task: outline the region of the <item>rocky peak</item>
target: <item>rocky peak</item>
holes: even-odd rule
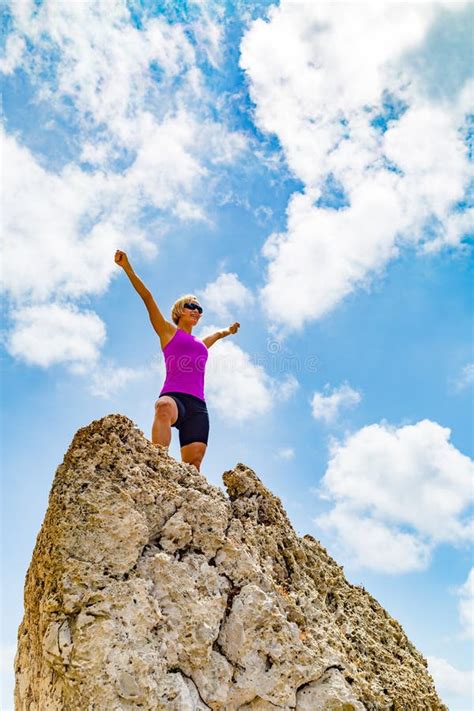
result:
[[[312,536],[297,537],[280,502],[247,466],[240,464],[222,476],[229,495],[211,485],[191,466],[178,462],[151,444],[126,416],[110,415],[78,431],[55,477],[43,526],[39,534],[25,584],[25,615],[20,627],[16,664],[16,711],[86,710],[271,711],[278,709],[304,711],[349,711],[446,710],[438,698],[423,657],[408,640],[400,625],[362,588],[347,583],[342,570]]]

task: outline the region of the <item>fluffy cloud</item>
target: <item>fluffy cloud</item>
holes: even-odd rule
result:
[[[468,706],[471,702],[474,686],[474,671],[461,671],[457,669],[444,659],[431,656],[427,657],[428,665],[428,669],[434,680],[438,691],[441,695],[448,694],[466,697]]]
[[[269,376],[261,365],[253,363],[250,355],[231,340],[227,339],[218,343],[211,349],[206,370],[206,396],[214,410],[218,412],[222,418],[232,421],[244,421],[248,418],[266,414],[272,409],[277,402],[286,400],[292,395],[298,386],[296,379],[289,374],[281,380]],[[214,326],[208,326],[205,333],[210,333],[219,329]],[[206,335],[202,333],[199,337]]]
[[[5,181],[3,227],[4,260],[9,266],[3,276],[3,286],[14,299],[32,298],[36,300],[48,299],[53,295],[76,297],[86,294],[103,292],[108,286],[113,272],[117,271],[113,261],[114,250],[119,246],[123,249],[132,247],[152,256],[156,253],[156,246],[148,240],[138,226],[137,217],[141,206],[147,204],[161,209],[174,211],[183,218],[202,218],[201,209],[192,206],[188,199],[199,176],[205,172],[190,151],[199,131],[199,124],[186,114],[182,113],[157,126],[151,117],[144,117],[141,128],[149,149],[139,153],[135,162],[121,174],[88,173],[73,165],[67,166],[60,174],[47,172],[35,159],[29,150],[19,144],[15,138],[2,134],[3,158],[6,173],[9,179]]]
[[[472,567],[464,584],[457,591],[460,599],[459,602],[459,615],[463,631],[465,637],[474,638],[474,569]]]
[[[214,167],[233,161],[246,144],[240,134],[230,132],[210,116],[209,99],[197,62],[196,47],[182,25],[144,14],[140,30],[133,22],[127,4],[119,0],[106,0],[98,5],[47,0],[43,3],[25,2],[11,6],[12,29],[8,38],[2,69],[6,74],[21,68],[37,92],[35,97],[51,107],[51,126],[69,105],[70,144],[78,147],[76,158],[62,169],[49,163],[50,155],[34,156],[18,136],[2,134],[5,179],[3,227],[3,255],[8,268],[3,271],[3,286],[18,314],[28,307],[28,334],[39,333],[45,313],[58,314],[58,341],[62,340],[64,326],[54,303],[105,292],[114,273],[118,273],[112,258],[116,248],[133,249],[153,258],[157,246],[144,233],[142,211],[151,208],[183,220],[206,220],[201,191],[203,177],[212,182]],[[211,19],[204,7],[193,26],[209,54],[217,61],[219,38],[218,26]],[[15,315],[12,319],[13,330],[9,335],[10,353],[21,357],[26,327]],[[96,352],[98,341],[94,332],[86,329],[77,315],[70,322],[78,326],[77,340],[85,350],[85,337],[90,336],[89,352]],[[67,348],[58,347],[53,355],[40,358],[42,364],[71,360]],[[40,319],[35,327],[31,320],[36,313]]]
[[[467,84],[451,102],[433,102],[421,91],[419,78],[406,57],[416,49],[420,51],[434,22],[445,12],[448,25],[450,14],[439,6],[424,4],[396,6],[384,3],[366,5],[362,14],[357,4],[325,3],[301,4],[285,1],[269,10],[269,21],[255,20],[241,43],[241,65],[247,74],[259,128],[277,135],[291,170],[304,186],[302,192],[293,194],[289,200],[286,232],[271,234],[262,251],[269,263],[262,297],[269,318],[286,331],[301,328],[305,322],[326,314],[353,290],[367,285],[374,274],[381,271],[403,244],[410,243],[432,251],[447,243],[456,247],[468,230],[468,215],[455,206],[462,200],[471,174],[462,130],[465,126]],[[452,12],[461,12],[465,6],[457,6]]]
[[[3,287],[15,301],[28,300],[43,301],[55,296],[77,297],[90,293],[99,293],[105,290],[115,269],[113,254],[118,244],[138,244],[150,252],[154,248],[138,233],[125,235],[123,213],[114,209],[113,203],[117,193],[112,182],[102,175],[90,175],[73,166],[68,167],[60,174],[50,173],[42,168],[29,151],[10,136],[3,135],[3,162],[8,179],[5,183],[3,222],[3,256],[8,267],[3,274]]]
[[[339,415],[341,409],[354,406],[361,401],[361,394],[357,391],[350,387],[347,383],[343,383],[339,388],[335,388],[329,393],[329,385],[325,386],[325,391],[330,394],[324,394],[320,392],[315,392],[311,401],[313,417],[318,420],[322,420],[327,424],[335,421]]]
[[[236,273],[221,273],[215,281],[207,284],[205,288],[200,294],[208,309],[222,319],[229,319],[233,318],[236,312],[243,312],[247,309],[251,309],[254,303],[254,298],[250,290],[241,283]]]
[[[25,41],[20,35],[10,35],[6,40],[4,56],[0,60],[0,71],[6,75],[12,74],[13,72],[20,63],[25,49]]]
[[[29,1],[12,6],[13,30],[7,50],[8,69],[12,70],[15,62],[31,75],[42,79],[42,97],[58,103],[63,96],[69,97],[86,121],[107,127],[106,140],[116,137],[119,142],[134,145],[140,136],[133,128],[133,121],[142,110],[146,99],[151,102],[159,97],[153,93],[153,66],[160,76],[160,83],[166,87],[178,76],[182,76],[187,89],[192,92],[199,84],[198,70],[195,64],[195,52],[185,33],[184,27],[178,23],[171,25],[161,18],[145,18],[141,30],[133,24],[127,4],[118,0],[105,0],[99,6],[88,3],[66,3],[56,0],[47,0],[39,6]],[[35,50],[21,53],[18,49],[18,40],[27,40]],[[45,81],[52,63],[57,58],[54,81]]]
[[[7,342],[8,352],[13,356],[29,364],[47,367],[60,363],[80,364],[93,363],[98,359],[101,348],[105,340],[105,326],[99,317],[91,311],[81,312],[72,304],[48,304],[21,308],[13,312],[14,328]]]
[[[130,181],[141,174],[141,169],[148,166],[152,169],[145,176],[155,180],[150,192],[156,187],[156,173],[162,173],[159,193],[166,191],[168,183],[186,182],[203,174],[203,168],[193,157],[202,150],[201,156],[208,154],[211,162],[229,162],[243,146],[242,136],[227,131],[224,126],[208,119],[206,108],[210,100],[198,63],[196,47],[213,44],[216,55],[221,35],[219,25],[211,20],[205,8],[201,8],[200,19],[190,25],[168,22],[164,17],[150,17],[150,13],[143,12],[140,29],[133,21],[128,5],[121,0],[106,0],[98,5],[87,3],[65,3],[54,0],[45,0],[40,6],[28,1],[12,7],[13,29],[8,38],[6,64],[10,72],[17,67],[25,71],[40,88],[39,96],[60,113],[65,98],[74,105],[75,117],[80,123],[78,140],[83,146],[81,159],[107,169],[126,151],[129,163],[135,157],[135,171],[130,171]],[[198,134],[189,130],[190,120],[173,124],[176,116],[200,117]],[[27,40],[30,50],[22,52],[18,49]],[[189,38],[194,29],[198,36]],[[140,183],[146,189],[147,180]]]
[[[9,178],[5,183],[3,221],[3,257],[8,268],[3,270],[2,287],[14,305],[8,338],[10,355],[44,367],[63,361],[90,359],[92,353],[97,357],[97,350],[105,341],[105,328],[103,323],[89,312],[81,317],[77,309],[55,303],[57,299],[70,301],[87,295],[104,293],[116,268],[113,259],[114,249],[134,247],[152,257],[157,249],[131,224],[122,208],[116,208],[116,201],[122,190],[119,178],[88,174],[73,166],[68,166],[60,174],[50,173],[40,166],[29,151],[10,136],[3,135],[3,154],[5,170]],[[44,340],[33,351],[29,348],[37,339]],[[43,339],[45,326],[48,334],[48,340]]]
[[[427,419],[414,424],[395,428],[385,424],[370,425],[347,437],[343,442],[333,441],[327,470],[322,481],[321,495],[332,503],[332,508],[315,520],[316,525],[330,537],[343,558],[354,566],[371,568],[375,570],[399,573],[426,567],[435,546],[442,543],[459,544],[469,541],[472,534],[472,523],[466,518],[468,508],[473,499],[472,480],[474,469],[473,462],[450,443],[450,430]]]

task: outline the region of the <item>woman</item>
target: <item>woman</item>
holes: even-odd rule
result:
[[[117,250],[115,254],[115,262],[124,269],[132,284],[145,303],[151,323],[159,337],[166,364],[166,378],[159,397],[155,405],[155,416],[152,428],[152,444],[168,447],[171,441],[171,426],[176,427],[179,432],[182,461],[193,465],[199,470],[207,447],[209,428],[209,419],[204,396],[204,379],[208,350],[216,341],[238,331],[240,324],[236,322],[226,330],[217,332],[201,340],[192,335],[192,329],[199,321],[203,311],[195,295],[186,295],[177,300],[172,308],[172,323],[165,319],[155,302],[151,293],[137,276],[132,268],[125,252]]]

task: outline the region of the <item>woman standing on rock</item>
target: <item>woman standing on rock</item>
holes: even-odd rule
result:
[[[165,319],[154,300],[152,295],[135,273],[125,252],[117,250],[115,254],[115,263],[124,269],[132,284],[145,303],[152,326],[159,336],[166,366],[166,378],[158,399],[155,404],[155,416],[152,428],[152,444],[168,447],[171,441],[171,426],[177,427],[179,433],[182,461],[193,465],[199,470],[207,447],[209,428],[209,418],[204,396],[204,377],[209,348],[218,340],[238,331],[240,324],[235,322],[227,330],[219,331],[201,340],[192,335],[192,329],[199,321],[203,311],[196,296],[190,294],[183,296],[174,303],[171,314],[173,323]]]

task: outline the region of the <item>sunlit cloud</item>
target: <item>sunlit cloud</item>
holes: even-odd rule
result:
[[[225,319],[230,319],[241,313],[245,313],[254,306],[254,297],[250,289],[243,284],[239,279],[237,274],[232,273],[222,272],[215,281],[208,283],[200,295],[210,311],[220,318]]]
[[[7,349],[11,355],[30,365],[36,365],[44,368],[61,363],[80,364],[93,363],[98,359],[101,348],[105,341],[105,327],[101,319],[93,312],[80,310],[72,304],[48,304],[21,308],[12,312],[14,327],[7,342]]]
[[[278,404],[286,401],[292,396],[298,387],[298,382],[292,374],[270,375],[262,365],[256,362],[253,356],[231,340],[233,336],[229,336],[223,340],[217,342],[210,350],[206,370],[206,397],[213,409],[225,420],[232,422],[243,422],[258,415],[266,415]],[[199,338],[222,329],[213,325],[209,325],[199,334]]]
[[[352,388],[348,383],[344,383],[331,391],[328,385],[325,388],[324,392],[318,392],[314,393],[311,403],[313,417],[317,420],[321,420],[328,424],[334,422],[338,417],[342,409],[353,407],[359,403],[362,397],[360,393]]]
[[[149,257],[156,256],[159,237],[143,223],[143,212],[153,210],[164,220],[207,221],[206,187],[247,148],[244,136],[220,123],[213,112],[213,98],[198,63],[197,50],[201,42],[209,59],[217,66],[221,36],[218,16],[212,17],[203,5],[190,28],[145,12],[140,28],[133,20],[126,2],[107,0],[99,5],[47,1],[41,4],[21,3],[12,6],[3,70],[10,77],[20,70],[30,81],[37,101],[49,107],[51,125],[62,119],[67,105],[69,158],[61,165],[60,150],[48,152],[37,143],[33,151],[27,130],[2,134],[5,179],[3,226],[3,254],[10,267],[3,273],[3,288],[17,312],[28,307],[30,320],[41,312],[33,307],[48,307],[53,315],[57,300],[75,303],[84,296],[105,294],[117,270],[112,260],[116,248],[132,249]],[[8,335],[11,355],[20,357],[26,332],[16,333],[18,316],[11,319],[13,331]],[[57,348],[54,357],[40,358],[42,365],[71,361],[67,348]],[[71,319],[70,330],[73,341],[83,339],[83,328],[75,340],[71,329],[85,321]],[[194,29],[197,34],[193,41],[188,33]],[[54,324],[48,321],[52,335]],[[94,348],[101,348],[96,338]]]
[[[330,509],[316,518],[315,524],[324,534],[342,559],[354,567],[363,567],[388,573],[400,573],[427,568],[433,551],[439,544],[465,545],[472,539],[473,527],[468,511],[474,497],[472,485],[474,463],[450,442],[451,431],[430,420],[424,420],[412,425],[406,425],[398,428],[383,424],[369,425],[340,441],[332,440],[329,463],[318,493],[331,504]]]
[[[443,696],[449,694],[458,697],[464,697],[470,703],[474,688],[474,670],[461,671],[444,659],[433,656],[428,656],[428,669],[435,682],[438,693]]]
[[[447,82],[441,55],[446,53],[446,66],[461,53],[469,57],[471,41],[464,34],[452,58],[452,36],[460,13],[469,13],[468,4],[452,6],[426,3],[394,5],[385,3],[366,5],[362,14],[357,4],[329,3],[300,4],[284,0],[269,11],[269,21],[255,20],[241,42],[241,65],[247,74],[258,127],[278,138],[291,171],[303,185],[288,201],[286,229],[270,234],[261,252],[269,263],[261,295],[268,318],[286,334],[330,312],[351,292],[366,287],[406,245],[415,246],[421,252],[460,247],[473,222],[464,199],[471,177],[467,143],[470,81],[466,75],[447,101],[427,91],[420,75],[420,66],[430,65],[431,33],[441,25],[450,41],[437,42],[439,82]],[[347,59],[347,47],[351,48],[351,60]]]

